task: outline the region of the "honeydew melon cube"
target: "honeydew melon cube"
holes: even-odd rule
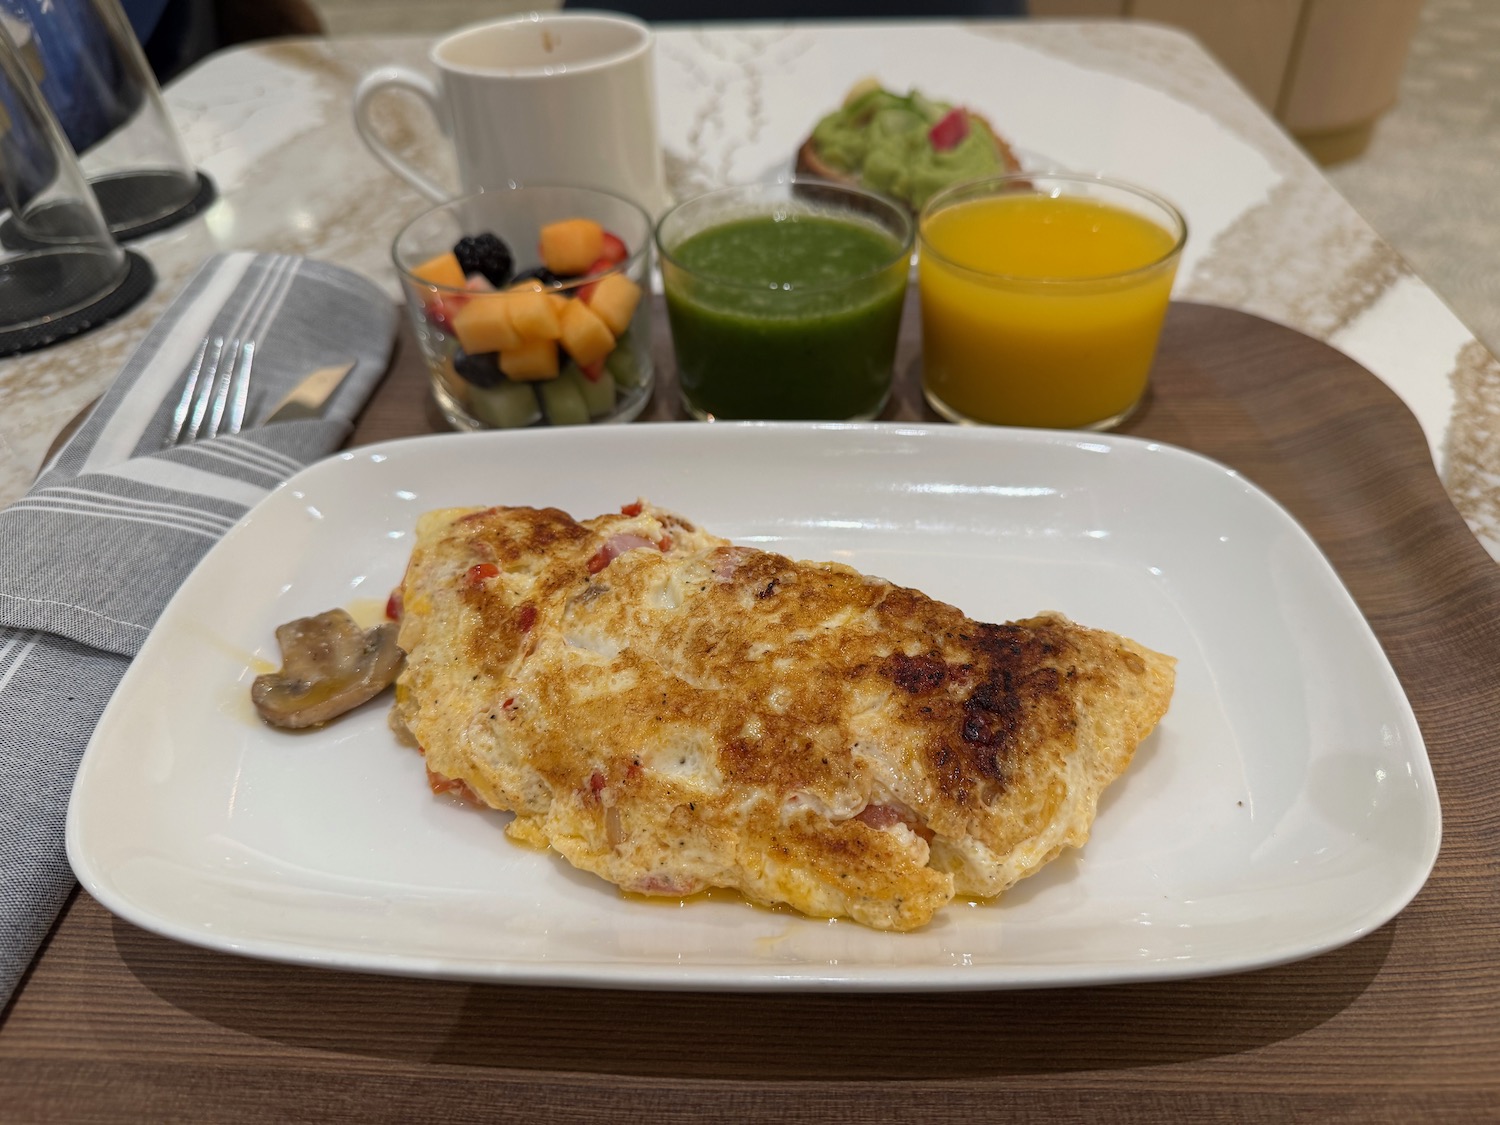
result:
[[[503,382],[492,387],[471,389],[469,409],[475,418],[496,428],[518,428],[530,425],[540,419],[541,412],[535,391],[529,383]]]
[[[589,420],[589,411],[578,380],[559,378],[538,386],[544,412],[553,425],[586,424]]]
[[[605,358],[605,366],[616,385],[623,389],[629,389],[639,386],[642,380],[640,365],[635,348],[634,340],[627,335],[618,339],[616,348]]]
[[[592,379],[572,362],[564,367],[559,379],[574,379],[578,384],[589,413],[591,417],[599,417],[611,412],[615,405],[615,385],[613,379],[601,369],[600,378]]]

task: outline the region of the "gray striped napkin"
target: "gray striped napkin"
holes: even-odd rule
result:
[[[257,501],[293,473],[337,448],[387,366],[396,323],[395,304],[373,283],[340,267],[296,257],[237,253],[214,257],[197,273],[138,348],[77,433],[49,464],[30,493],[0,514],[0,1007],[4,1006],[73,886],[62,843],[66,808],[76,767],[104,705],[168,600],[205,552]],[[247,426],[242,432],[161,451],[192,360],[205,338],[255,340]],[[319,419],[255,426],[291,387],[316,368],[351,361],[356,364]]]

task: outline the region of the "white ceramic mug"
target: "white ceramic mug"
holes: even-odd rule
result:
[[[353,112],[358,133],[377,158],[432,200],[444,203],[451,195],[380,142],[369,122],[370,102],[377,92],[398,87],[421,96],[454,145],[463,193],[520,183],[548,183],[607,189],[632,199],[655,216],[668,204],[657,127],[652,33],[644,23],[631,17],[605,13],[558,12],[529,14],[464,28],[439,41],[429,53],[440,82],[401,66],[383,66],[366,75],[355,91]]]

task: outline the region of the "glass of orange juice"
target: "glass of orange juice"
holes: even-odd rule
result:
[[[955,186],[931,198],[919,216],[919,280],[923,333],[923,385],[926,398],[938,413],[955,422],[1076,429],[1107,429],[1125,420],[1143,397],[1186,233],[1185,219],[1170,203],[1138,187],[1097,177],[1064,173],[1007,175]]]

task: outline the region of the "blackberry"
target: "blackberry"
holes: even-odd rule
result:
[[[498,353],[493,352],[470,355],[460,351],[454,356],[453,365],[456,372],[469,383],[477,387],[486,388],[498,385],[505,378],[498,365]]]
[[[539,266],[533,269],[520,274],[515,278],[517,282],[533,278],[548,286],[558,286],[562,285],[562,279],[556,274],[545,266]]]
[[[454,247],[453,251],[466,275],[481,273],[493,286],[501,287],[509,283],[514,267],[514,259],[509,247],[493,233],[487,232],[481,234],[460,239]]]

